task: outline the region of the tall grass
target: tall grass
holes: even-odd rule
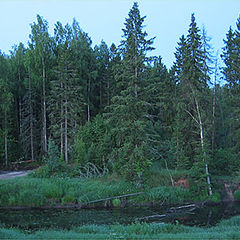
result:
[[[98,225],[89,225],[85,226],[77,227],[69,231],[40,230],[34,233],[28,234],[21,232],[16,229],[10,229],[0,228],[0,233],[1,239],[205,239],[240,239],[240,216],[238,216],[228,220],[224,220],[216,226],[209,228],[189,227],[181,225],[176,225],[160,223],[154,223],[150,224],[144,223],[137,223],[125,226],[119,224],[107,226],[105,225],[100,226]]]
[[[62,178],[33,178],[26,177],[22,178],[10,179],[0,181],[0,206],[24,206],[37,207],[47,205],[51,205],[71,203],[82,203],[103,198],[112,197],[138,191],[133,184],[124,181],[116,182],[103,181],[100,179],[91,179],[85,180]]]
[[[167,169],[163,168],[159,162],[155,162],[151,167],[148,173],[145,178],[145,184],[151,187],[167,186],[171,185],[173,179],[173,181],[175,181],[182,177],[184,177],[188,175],[188,171],[187,170],[183,170]]]
[[[112,197],[142,191],[146,192],[142,195],[131,197],[129,202],[130,204],[143,203],[156,203],[158,202],[167,204],[187,202],[192,200],[193,198],[189,190],[178,187],[173,187],[169,186],[170,179],[170,175],[176,179],[187,174],[183,171],[165,170],[157,166],[151,169],[151,175],[148,179],[148,182],[145,182],[144,189],[138,189],[134,183],[125,181],[113,175],[100,178],[92,178],[88,179],[80,178],[55,177],[47,178],[39,178],[31,176],[20,178],[0,180],[0,206],[21,206],[38,207],[48,205],[82,204],[90,201]]]

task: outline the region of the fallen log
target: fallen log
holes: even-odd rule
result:
[[[173,207],[167,210],[165,214],[158,214],[142,217],[137,219],[141,221],[142,220],[147,220],[153,218],[161,218],[168,217],[177,213],[175,212],[179,210],[183,210],[187,213],[191,214],[195,214],[191,212],[194,211],[198,206],[195,204],[188,204],[190,205],[186,205],[177,207]]]
[[[138,220],[142,220],[152,218],[159,218],[166,217],[169,215],[165,214],[160,215],[156,214],[158,215],[145,216],[145,217],[138,218]]]
[[[173,207],[168,210],[170,212],[174,212],[175,211],[184,209],[189,208],[195,208],[193,209],[197,208],[197,205],[195,204],[188,204],[190,205],[185,205],[177,207]]]
[[[139,193],[134,193],[122,195],[111,197],[106,198],[102,199],[99,199],[83,203],[82,205],[85,205],[99,202],[112,200],[115,199],[124,198],[132,196],[141,195],[139,194],[144,194],[144,192],[137,192]]]
[[[15,164],[20,164],[25,163],[34,162],[36,160],[26,160],[26,161],[12,162],[10,163],[14,165]]]

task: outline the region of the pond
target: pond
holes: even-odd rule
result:
[[[166,214],[166,209],[162,208],[136,208],[114,209],[82,209],[78,210],[70,209],[49,209],[45,210],[41,209],[17,210],[0,209],[0,221],[6,228],[15,227],[26,230],[30,230],[33,231],[41,229],[70,229],[75,226],[79,226],[87,224],[94,224],[98,225],[119,223],[122,224],[129,224],[140,220],[141,219],[148,222],[166,222],[175,223],[177,222],[185,225],[207,227],[213,226],[223,219],[229,218],[240,214],[240,205],[239,201],[234,203],[223,203],[218,205],[199,208],[192,211],[178,211],[167,215],[167,217],[158,217],[144,218],[148,216],[152,216],[157,214],[161,215]]]

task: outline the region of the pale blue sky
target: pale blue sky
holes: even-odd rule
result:
[[[13,45],[23,42],[26,46],[31,29],[29,24],[36,21],[36,15],[39,14],[45,18],[49,24],[49,30],[52,35],[54,25],[58,20],[64,24],[71,23],[74,16],[80,24],[81,28],[90,36],[93,42],[93,46],[100,43],[102,39],[110,46],[111,43],[118,45],[122,35],[122,30],[124,23],[129,11],[133,4],[134,0],[0,0],[0,50],[8,54]],[[172,64],[174,60],[174,53],[176,49],[177,43],[182,34],[186,34],[190,23],[191,13],[195,13],[197,24],[201,29],[204,25],[208,34],[212,39],[211,43],[215,50],[223,48],[223,41],[230,26],[236,30],[236,22],[240,12],[240,0],[140,0],[138,1],[142,17],[146,14],[145,29],[151,38],[157,36],[153,46],[157,49],[152,52],[152,55],[162,56],[164,64],[169,68]]]

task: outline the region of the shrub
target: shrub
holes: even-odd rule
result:
[[[221,198],[219,192],[215,191],[212,196],[209,196],[209,200],[213,202],[220,202],[221,200]]]
[[[240,190],[236,190],[234,193],[234,199],[236,200],[240,200]]]
[[[122,204],[121,203],[120,199],[114,199],[112,202],[112,203],[114,207],[118,207]]]
[[[49,139],[48,148],[48,156],[44,158],[45,161],[51,172],[57,171],[61,165],[60,160],[60,154],[57,146],[53,140],[51,139]]]
[[[214,158],[210,163],[209,166],[210,167],[213,174],[218,175],[231,175],[239,169],[239,161],[236,154],[230,149],[218,149],[215,151]]]
[[[63,197],[61,201],[62,205],[73,203],[76,203],[76,197],[75,197],[71,195],[67,195]]]
[[[34,177],[43,178],[47,178],[51,176],[51,172],[49,166],[47,165],[43,165],[45,166],[42,166],[37,169],[33,172],[29,174],[29,177]]]
[[[106,161],[106,156],[111,149],[112,142],[107,133],[108,129],[108,126],[102,116],[97,115],[94,119],[83,126],[81,126],[78,132],[77,137],[74,148],[76,155],[76,162],[83,166],[88,162],[91,162],[98,167],[102,167]]]

